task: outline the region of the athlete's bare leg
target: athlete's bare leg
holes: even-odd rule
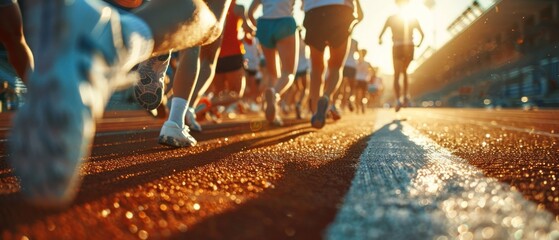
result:
[[[349,41],[347,40],[338,47],[330,47],[330,57],[328,61],[328,67],[326,79],[323,96],[327,96],[330,100],[332,98],[332,94],[337,90],[341,82],[342,74],[342,66],[346,59],[349,46]]]

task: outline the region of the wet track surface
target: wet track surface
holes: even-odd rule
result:
[[[534,239],[558,236],[559,194],[557,179],[559,159],[559,111],[503,111],[440,109],[406,109],[397,115],[389,111],[370,112],[366,115],[349,114],[336,123],[330,121],[323,130],[314,130],[307,121],[288,121],[285,127],[273,128],[262,122],[263,117],[205,126],[204,134],[192,134],[200,141],[197,147],[178,149],[167,148],[156,143],[161,121],[139,112],[111,113],[100,123],[91,156],[82,167],[83,179],[78,196],[72,205],[63,210],[41,210],[25,204],[18,194],[18,184],[6,163],[5,141],[1,142],[0,177],[0,239],[155,239],[168,238],[191,239],[248,239],[393,238],[405,239],[411,235],[426,238],[509,238]],[[5,140],[8,118],[3,116],[0,134]],[[406,224],[417,226],[401,232]],[[372,213],[367,209],[386,209]],[[358,227],[373,229],[363,232]],[[445,218],[456,220],[443,223]],[[480,216],[490,220],[479,221]]]

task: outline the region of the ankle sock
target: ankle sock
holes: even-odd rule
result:
[[[185,122],[184,122],[188,104],[188,101],[182,98],[177,97],[173,97],[171,102],[171,106],[169,118],[168,120],[176,123],[181,127],[185,126]]]

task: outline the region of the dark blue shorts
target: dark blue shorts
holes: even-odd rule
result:
[[[268,19],[259,18],[257,22],[257,30],[256,35],[261,45],[267,48],[276,48],[277,41],[285,38],[295,34],[297,27],[294,17],[284,17],[286,18]]]

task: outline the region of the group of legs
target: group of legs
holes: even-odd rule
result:
[[[79,169],[82,160],[88,156],[95,130],[95,121],[102,117],[105,106],[113,92],[130,86],[140,78],[139,74],[129,71],[136,65],[153,57],[157,59],[142,65],[159,73],[153,63],[162,62],[166,69],[169,51],[182,49],[179,67],[175,75],[182,80],[174,83],[175,96],[182,96],[186,99],[198,98],[192,93],[204,87],[204,80],[197,84],[197,79],[209,79],[212,72],[211,68],[215,58],[215,45],[223,27],[224,11],[230,5],[231,0],[187,0],[151,1],[129,13],[119,11],[103,2],[90,0],[62,1],[27,0],[25,6],[26,15],[24,29],[31,51],[26,51],[26,44],[19,43],[20,48],[8,45],[10,60],[27,83],[28,91],[26,104],[16,113],[8,142],[10,154],[9,162],[20,180],[22,193],[30,200],[42,205],[60,205],[72,199],[76,192],[76,187],[79,182]],[[185,144],[196,145],[195,140],[189,139],[188,128],[175,124],[170,128],[178,128],[161,141],[179,145],[172,141],[187,139]],[[2,21],[2,36],[19,38],[18,33],[6,32],[4,24],[17,29],[22,20],[15,18],[9,21]],[[0,10],[17,7],[13,1],[1,1]],[[166,134],[167,121],[162,129],[162,137]],[[190,60],[198,64],[182,64]],[[21,62],[17,57],[28,57]],[[3,44],[11,40],[2,39]],[[158,78],[157,74],[152,74],[154,79]],[[184,119],[184,115],[176,119]]]
[[[185,0],[151,1],[127,14],[97,0],[77,0],[73,1],[53,0],[27,0],[25,27],[31,51],[20,41],[21,48],[10,53],[11,60],[25,79],[28,86],[27,102],[15,115],[8,142],[10,155],[9,162],[20,180],[22,193],[30,200],[42,205],[61,205],[73,199],[80,181],[79,170],[82,160],[88,157],[95,130],[95,122],[102,117],[104,109],[113,92],[130,86],[140,80],[136,88],[137,96],[141,96],[146,92],[156,93],[154,99],[149,98],[141,99],[150,108],[156,107],[163,86],[159,80],[169,61],[169,52],[179,50],[179,63],[173,86],[174,95],[168,120],[163,125],[159,139],[160,143],[177,147],[195,145],[196,141],[188,132],[192,127],[188,115],[197,103],[213,78],[226,11],[232,0]],[[348,40],[355,18],[353,14],[354,9],[341,5],[331,5],[307,10],[304,24],[307,29],[306,41],[310,48],[311,75],[310,92],[311,125],[316,128],[322,128],[325,123],[326,111],[333,93],[339,85],[342,65],[347,54]],[[266,117],[270,122],[281,125],[277,112],[278,95],[287,90],[294,80],[298,39],[294,34],[277,40],[275,44],[264,47],[270,84],[264,95],[267,103]],[[328,63],[324,65],[324,51],[327,46],[330,52]],[[15,2],[1,2],[1,7],[12,7]],[[276,54],[281,62],[281,71],[277,72]],[[129,71],[139,63],[139,73]],[[324,13],[341,17],[325,19]],[[13,57],[24,56],[27,60],[19,61]],[[331,21],[327,27],[323,23],[327,20]],[[326,85],[323,91],[322,82]]]

